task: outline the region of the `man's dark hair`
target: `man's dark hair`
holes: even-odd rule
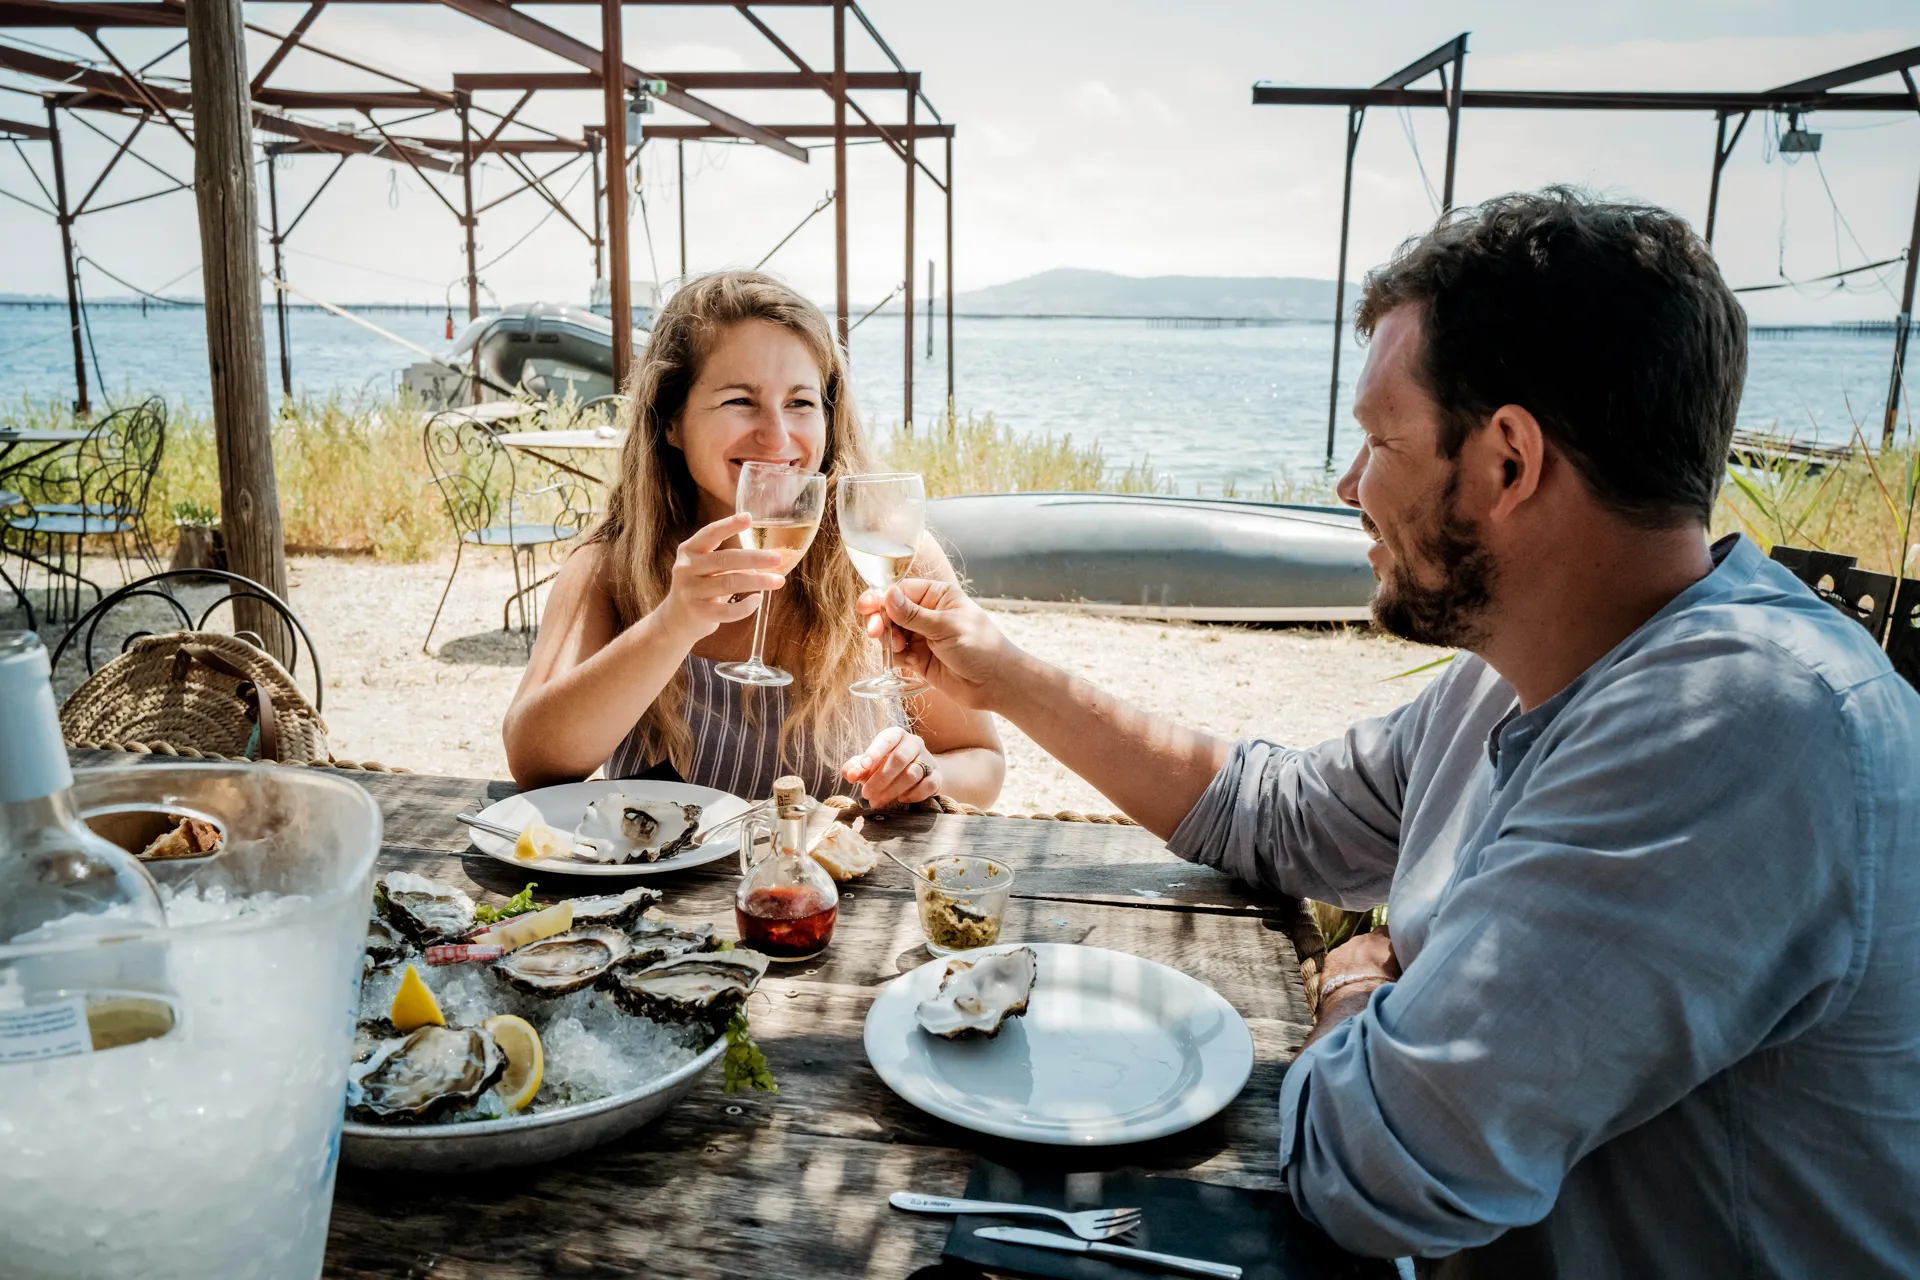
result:
[[[1357,324],[1364,336],[1390,311],[1409,304],[1421,309],[1425,342],[1417,374],[1443,410],[1441,452],[1449,459],[1504,404],[1525,407],[1602,502],[1645,527],[1670,527],[1708,518],[1725,470],[1746,368],[1746,319],[1705,246],[1680,217],[1652,206],[1602,202],[1566,187],[1498,198],[1452,217],[1402,245],[1388,264],[1367,274]]]

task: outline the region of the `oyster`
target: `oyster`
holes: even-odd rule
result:
[[[348,1115],[357,1120],[374,1123],[415,1123],[472,1103],[503,1074],[507,1058],[485,1030],[428,1025],[404,1037],[379,1041],[368,1057],[349,1068],[347,1097]]]
[[[615,928],[627,928],[640,918],[644,911],[659,901],[662,895],[659,891],[638,886],[623,893],[571,898],[573,926],[578,927],[591,925]]]
[[[493,962],[494,972],[512,986],[531,995],[558,996],[577,991],[594,983],[631,950],[627,935],[617,929],[591,927],[565,932],[525,945]]]
[[[604,863],[654,862],[674,854],[691,844],[703,810],[701,806],[668,801],[648,801],[620,792],[611,792],[590,803],[574,834],[587,845],[587,851],[576,847],[572,854],[576,859]]]
[[[408,940],[421,946],[458,940],[474,928],[475,905],[470,896],[456,887],[407,872],[391,872],[376,880],[375,899],[378,910],[393,927]]]
[[[408,956],[413,949],[404,936],[387,920],[375,915],[369,922],[363,957],[363,972],[371,972],[390,968]]]
[[[358,1022],[356,1026],[351,1061],[357,1064],[365,1061],[387,1040],[404,1037],[402,1032],[386,1017]]]
[[[688,926],[662,920],[642,918],[627,930],[632,951],[621,963],[625,968],[641,968],[684,954],[717,951],[719,944],[711,924]]]
[[[737,948],[730,951],[682,955],[645,967],[616,966],[601,983],[625,1012],[665,1023],[703,1023],[716,1033],[741,1007],[767,969],[768,958],[754,951]]]
[[[1037,974],[1037,955],[1031,948],[1023,946],[973,959],[955,958],[949,962],[937,993],[916,1008],[916,1018],[925,1031],[951,1040],[971,1036],[994,1037],[1008,1018],[1025,1014]]]

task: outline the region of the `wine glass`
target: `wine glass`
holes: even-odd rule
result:
[[[775,551],[782,559],[775,571],[785,575],[799,562],[814,538],[825,507],[825,476],[782,464],[747,462],[742,465],[736,496],[736,510],[752,515],[751,526],[739,536],[746,549]],[[763,591],[755,622],[752,655],[746,662],[730,662],[715,667],[716,673],[727,680],[749,685],[780,686],[792,683],[793,675],[762,660],[772,593]]]
[[[849,557],[857,572],[870,587],[883,591],[892,587],[908,570],[924,527],[926,499],[921,475],[914,473],[886,473],[848,476],[839,481],[836,503],[839,528]],[[882,642],[886,665],[884,674],[855,682],[849,689],[858,696],[870,698],[904,697],[924,692],[930,687],[922,678],[896,670],[890,634],[883,631]]]

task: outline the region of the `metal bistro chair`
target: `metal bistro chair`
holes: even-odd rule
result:
[[[529,646],[538,626],[538,589],[554,576],[536,576],[536,553],[544,547],[557,563],[561,549],[585,528],[591,516],[584,486],[528,458],[517,459],[511,450],[499,443],[493,427],[450,412],[430,417],[423,432],[423,446],[433,481],[442,496],[457,537],[455,561],[421,650],[426,653],[468,545],[508,550],[515,574],[515,591],[502,606],[502,630],[510,630],[513,607],[518,603],[521,634]],[[527,479],[548,478],[550,482],[538,487],[522,487],[522,471],[532,472]]]
[[[7,520],[7,528],[22,539],[23,583],[35,563],[47,573],[50,618],[59,618],[68,599],[61,582],[71,585],[72,615],[80,613],[82,588],[91,588],[99,601],[101,589],[84,576],[86,538],[111,537],[116,561],[128,577],[136,555],[148,571],[158,568],[159,557],[147,527],[144,509],[164,450],[165,404],[155,397],[101,418],[73,451],[52,453],[14,480],[25,494],[25,510]],[[33,553],[43,546],[45,558]]]

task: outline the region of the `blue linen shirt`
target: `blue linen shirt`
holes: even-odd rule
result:
[[[1739,538],[1715,545],[1716,567],[1552,699],[1521,715],[1513,689],[1479,659],[1463,655],[1411,703],[1312,749],[1243,741],[1168,845],[1177,854],[1284,892],[1359,908],[1387,900],[1401,979],[1376,990],[1364,1010],[1297,1057],[1282,1086],[1280,1161],[1299,1209],[1350,1250],[1377,1255],[1453,1255],[1458,1274],[1590,1277],[1920,1275],[1920,701],[1862,629]]]

